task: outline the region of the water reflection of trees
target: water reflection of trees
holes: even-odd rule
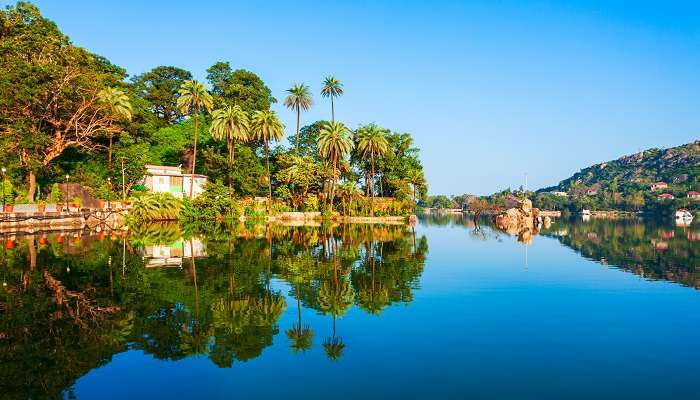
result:
[[[654,221],[630,220],[621,220],[617,221],[598,219],[593,219],[587,222],[577,221],[559,221],[540,234],[557,238],[563,244],[574,249],[587,258],[631,272],[648,279],[663,279],[700,289],[700,245],[700,227],[676,227]]]
[[[18,238],[2,253],[2,278],[6,285],[0,288],[0,378],[10,398],[39,397],[58,398],[78,378],[92,369],[109,361],[114,354],[129,349],[138,349],[159,359],[178,360],[193,355],[205,355],[217,366],[226,367],[258,357],[279,333],[278,321],[288,305],[285,296],[295,303],[295,322],[284,329],[293,351],[305,351],[313,348],[315,330],[324,339],[318,344],[332,360],[340,359],[345,349],[341,319],[354,305],[368,313],[379,314],[392,304],[410,302],[418,285],[427,252],[427,241],[404,226],[343,225],[339,226],[301,227],[241,224],[237,226],[179,227],[173,225],[136,227],[131,233],[62,235]],[[198,240],[203,242],[206,254],[182,252],[181,268],[148,268],[144,248],[151,245],[168,245],[179,242],[185,247]],[[59,300],[48,275],[72,295],[78,294],[98,311],[88,318],[76,318],[67,300]],[[328,326],[304,324],[304,314],[308,309],[327,316]],[[283,294],[279,288],[290,288]]]

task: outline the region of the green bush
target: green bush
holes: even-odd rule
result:
[[[11,181],[7,178],[5,178],[2,183],[2,188],[1,186],[2,192],[0,194],[4,200],[3,201],[5,204],[12,205],[15,203],[14,191],[14,187]]]
[[[133,208],[131,209],[130,216],[136,220],[147,221],[177,220],[180,214],[183,202],[168,193],[151,193],[139,197],[134,200]]]
[[[240,208],[236,200],[229,191],[228,187],[219,182],[208,182],[205,188],[205,191],[193,200],[186,199],[180,217],[184,221],[209,220],[225,219],[228,218],[232,219],[240,216],[241,212]]]
[[[51,191],[49,197],[49,202],[55,204],[61,203],[62,201],[62,196],[61,192],[59,188],[59,184],[57,183],[53,183]]]
[[[303,207],[303,211],[308,212],[314,212],[319,211],[319,200],[317,196],[313,194],[307,196],[304,200]]]

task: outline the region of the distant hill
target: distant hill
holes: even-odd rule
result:
[[[582,170],[555,186],[540,189],[537,193],[557,191],[571,193],[591,193],[603,190],[610,190],[622,193],[630,193],[648,190],[654,182],[664,182],[670,185],[667,191],[678,192],[693,190],[700,191],[700,140],[680,146],[666,149],[651,148],[645,151],[588,167]]]

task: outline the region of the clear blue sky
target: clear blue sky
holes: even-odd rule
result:
[[[650,147],[670,147],[700,138],[700,3],[663,1],[460,1],[348,1],[344,2],[266,1],[235,2],[195,1],[37,1],[43,13],[56,22],[74,42],[104,56],[136,75],[159,65],[173,65],[190,70],[201,80],[207,67],[219,60],[229,60],[234,68],[247,68],[259,74],[280,101],[293,81],[309,84],[315,95],[315,107],[303,117],[303,123],[329,117],[330,104],[318,94],[323,76],[334,73],[345,85],[346,93],[337,103],[337,117],[352,127],[371,121],[400,132],[412,132],[419,147],[432,194],[489,193],[503,188],[520,186],[527,171],[530,189],[554,184],[586,166]],[[292,133],[295,115],[278,103],[274,106]]]

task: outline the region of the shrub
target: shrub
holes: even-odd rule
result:
[[[14,196],[14,187],[12,183],[9,179],[5,178],[2,183],[2,187],[1,188],[3,193],[0,194],[4,200],[2,201],[6,204],[10,205],[14,204],[15,197]]]
[[[205,191],[193,200],[185,200],[180,219],[185,221],[204,220],[214,220],[226,218],[237,218],[241,213],[238,203],[226,186],[219,182],[208,182],[205,188]]]
[[[183,203],[169,193],[151,193],[139,197],[134,200],[133,207],[130,214],[137,220],[150,221],[177,220]]]
[[[51,191],[49,197],[49,202],[54,204],[61,203],[62,199],[62,195],[60,191],[58,183],[54,183],[52,186]]]
[[[311,194],[304,199],[303,207],[303,211],[308,212],[312,212],[319,211],[319,200],[317,196],[313,194]]]

